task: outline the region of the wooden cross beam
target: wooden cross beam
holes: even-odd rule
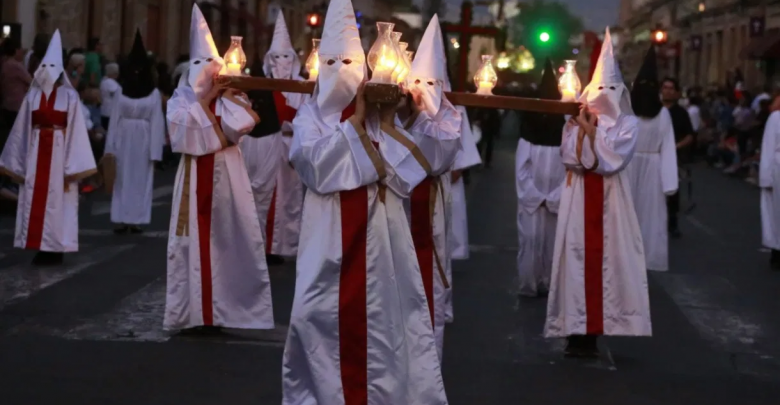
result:
[[[460,47],[458,50],[458,55],[457,70],[454,85],[455,89],[462,90],[467,80],[469,50],[472,36],[482,36],[491,37],[495,39],[499,38],[501,34],[501,30],[496,27],[488,27],[471,25],[473,17],[473,4],[469,1],[464,1],[461,5],[461,20],[459,24],[446,23],[442,23],[441,26],[443,36],[446,40],[448,33],[454,33],[459,34]],[[445,43],[445,48],[450,44]]]
[[[447,99],[454,105],[470,107],[518,110],[545,113],[567,115],[579,115],[580,104],[576,102],[564,102],[552,100],[504,96],[486,95],[458,92],[444,92]],[[221,76],[219,80],[224,82],[228,87],[244,91],[259,90],[309,94],[313,93],[315,85],[313,81],[304,81],[243,76]]]

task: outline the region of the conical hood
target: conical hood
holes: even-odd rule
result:
[[[288,29],[283,14],[280,10],[277,14],[272,41],[269,50],[280,52],[284,52],[293,49]]]
[[[520,133],[522,138],[534,145],[557,147],[561,144],[563,126],[565,122],[563,115],[540,113],[528,113],[525,117]],[[542,99],[557,100],[561,100],[561,94],[559,90],[554,68],[551,60],[546,58],[543,74],[536,91],[537,97]]]
[[[179,86],[185,85],[189,85],[198,97],[202,97],[210,90],[213,85],[213,77],[222,70],[224,63],[218,52],[208,25],[197,4],[193,4],[190,32],[190,63],[188,68],[187,79],[187,83],[180,81]]]
[[[197,59],[218,58],[220,57],[208,24],[197,4],[193,4],[191,17],[190,38],[190,59],[193,60]]]
[[[609,28],[607,28],[598,61],[592,78],[590,83],[623,83],[623,77],[616,63],[611,36]]]
[[[560,92],[552,62],[548,57],[546,60],[542,77],[538,87],[538,98],[552,100],[560,100],[562,96]]]
[[[609,28],[607,28],[598,61],[594,71],[591,81],[580,96],[579,101],[586,105],[590,111],[598,116],[600,127],[609,128],[615,125],[621,114],[633,115],[630,97],[617,64],[615,57]]]
[[[265,76],[284,79],[293,79],[300,73],[301,67],[301,62],[291,42],[287,26],[284,19],[283,13],[280,11],[277,16],[272,42],[268,51],[264,57],[263,62],[263,72]]]
[[[146,49],[144,45],[140,30],[137,30],[132,48],[121,70],[120,81],[122,88],[122,94],[129,98],[137,99],[146,97],[153,92],[155,88],[155,84],[152,64]]]
[[[53,89],[58,79],[62,76],[62,85],[72,88],[72,86],[66,75],[61,75],[64,71],[63,60],[63,51],[60,32],[57,29],[52,36],[46,52],[34,74],[35,84],[48,95]]]
[[[634,113],[638,116],[645,118],[652,118],[657,116],[663,106],[660,99],[660,86],[658,80],[657,58],[654,45],[651,45],[648,51],[631,89],[631,102]]]
[[[438,16],[434,14],[420,42],[411,67],[410,78],[418,78],[433,79],[444,82],[447,78],[445,69],[446,63],[446,59],[443,45],[443,41]]]
[[[332,0],[329,5],[325,19],[323,33],[320,44],[320,54],[329,56],[344,55],[349,55],[353,57],[358,54],[365,56],[364,53],[358,30],[353,7],[350,0]]]
[[[329,125],[336,123],[339,116],[355,97],[357,90],[367,73],[365,61],[365,57],[356,23],[355,14],[350,0],[331,0],[327,12],[319,52],[320,67],[314,94],[322,116]]]

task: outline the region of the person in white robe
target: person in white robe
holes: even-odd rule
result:
[[[761,189],[760,207],[762,226],[762,245],[771,250],[770,265],[773,270],[780,270],[780,162],[780,124],[780,97],[774,97],[771,108],[772,112],[767,121],[762,139],[758,181]]]
[[[14,247],[39,251],[33,263],[44,265],[61,264],[64,252],[78,252],[78,207],[79,203],[78,182],[96,173],[96,166],[90,145],[84,109],[78,93],[63,73],[61,34],[57,30],[53,35],[46,53],[34,75],[34,81],[24,99],[0,158],[0,172],[20,185],[15,232]]]
[[[151,220],[154,171],[154,162],[161,161],[165,140],[165,123],[163,113],[161,96],[155,85],[151,63],[139,32],[137,30],[134,44],[127,60],[122,78],[121,92],[114,101],[107,136],[105,154],[113,156],[116,166],[116,177],[113,187],[111,207],[111,222],[117,225],[114,233],[142,233],[141,225],[149,224]]]
[[[624,170],[634,155],[638,130],[637,118],[633,115],[629,95],[614,57],[610,33],[607,29],[600,55],[591,81],[579,99],[583,106],[580,114],[564,126],[561,149],[562,160],[567,169],[565,184],[561,194],[546,322],[543,333],[548,337],[568,337],[567,356],[598,356],[597,337],[601,335],[651,336],[651,325],[647,278],[641,230],[635,213],[628,176]]]
[[[561,135],[565,117],[561,115],[534,113],[529,113],[524,116],[524,125],[516,152],[516,186],[518,201],[518,213],[517,220],[519,244],[517,257],[519,288],[519,295],[533,297],[546,296],[549,289],[557,222],[557,217],[565,171],[560,155]],[[561,100],[561,95],[551,60],[548,57],[537,93],[540,99]]]
[[[252,195],[252,189],[238,144],[241,137],[250,132],[258,120],[248,101],[234,91],[224,89],[221,82],[215,82],[215,77],[225,65],[218,53],[206,21],[197,5],[193,5],[190,36],[190,50],[191,62],[167,106],[167,119],[172,151],[183,154],[175,180],[168,246],[166,306],[163,325],[165,330],[178,330],[205,326],[198,331],[213,331],[215,327],[250,329],[269,329],[274,327],[270,281],[263,251],[264,241]]]
[[[303,202],[304,188],[302,182],[289,161],[290,146],[293,134],[292,122],[300,106],[308,96],[297,93],[285,93],[276,91],[272,94],[273,106],[265,106],[266,111],[261,111],[262,123],[257,129],[269,132],[258,138],[244,137],[241,147],[252,184],[256,207],[265,236],[267,261],[270,265],[284,262],[283,257],[295,257],[297,250]],[[304,80],[300,77],[301,64],[298,56],[291,42],[289,33],[282,13],[278,13],[271,45],[264,58],[262,73],[267,77],[282,79]],[[276,116],[269,120],[270,113]]]
[[[638,131],[635,154],[626,171],[630,182],[634,205],[642,233],[647,270],[667,271],[669,267],[668,251],[667,196],[673,195],[678,190],[678,168],[675,137],[671,116],[660,100],[660,86],[658,80],[655,46],[651,46],[635,80],[631,92],[632,108],[638,119]]]
[[[457,153],[449,173],[450,181],[450,186],[444,189],[448,191],[446,202],[445,213],[447,213],[447,229],[448,257],[445,264],[447,277],[450,282],[450,287],[445,293],[446,302],[445,309],[445,323],[454,323],[453,291],[452,260],[467,260],[469,256],[469,247],[468,228],[467,205],[463,172],[482,163],[481,157],[477,147],[478,140],[474,134],[465,107],[457,106],[456,108],[461,116],[460,135],[460,148]],[[452,91],[449,79],[444,82],[444,92]]]
[[[450,278],[447,274],[448,257],[447,248],[446,200],[449,194],[450,179],[447,174],[460,148],[460,133],[461,115],[443,94],[444,83],[447,79],[446,62],[438,16],[434,14],[420,42],[407,79],[413,101],[409,107],[420,105],[419,113],[405,114],[405,129],[415,136],[415,141],[423,151],[431,148],[423,142],[439,142],[442,154],[430,160],[437,165],[431,168],[431,174],[415,188],[410,196],[408,209],[412,236],[435,333],[438,353],[441,359],[443,347],[447,291],[450,287]]]
[[[329,4],[321,42],[319,74],[313,96],[301,106],[293,122],[294,132],[290,159],[306,187],[300,240],[298,249],[296,286],[288,334],[283,357],[283,405],[310,404],[439,405],[447,403],[429,310],[403,202],[436,164],[426,160],[441,153],[441,145],[435,140],[424,142],[396,125],[395,106],[386,105],[379,110],[364,100],[361,82],[366,78],[365,58],[355,19],[355,13],[349,0],[333,0]]]

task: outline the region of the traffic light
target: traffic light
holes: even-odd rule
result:
[[[668,37],[668,33],[664,30],[660,28],[655,29],[651,34],[651,38],[652,42],[659,45],[664,44],[667,42]]]
[[[550,34],[547,32],[542,32],[539,36],[539,40],[544,43],[545,43],[549,42],[550,38]]]
[[[312,28],[316,28],[320,26],[321,22],[321,18],[319,14],[317,13],[309,13],[307,16],[307,25]]]

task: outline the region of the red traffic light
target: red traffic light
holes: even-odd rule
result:
[[[661,29],[657,29],[652,32],[652,41],[657,44],[663,44],[667,42],[668,37],[668,33],[665,31]]]
[[[318,27],[320,24],[320,15],[316,13],[311,13],[307,15],[307,24],[311,27]]]

